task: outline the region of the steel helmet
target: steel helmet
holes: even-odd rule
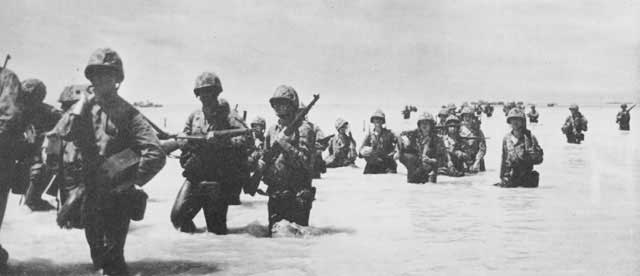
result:
[[[627,108],[627,104],[621,104],[621,108],[625,108],[626,109]]]
[[[289,102],[293,107],[298,108],[299,108],[300,104],[297,92],[294,88],[286,85],[281,85],[276,88],[276,89],[273,95],[270,99],[270,103],[273,107],[275,101],[281,100],[285,100]]]
[[[449,114],[448,109],[444,108],[442,108],[438,113],[438,117],[444,117],[444,118],[448,117]]]
[[[456,125],[460,123],[460,119],[456,116],[454,115],[449,115],[446,120],[445,123],[447,125]]]
[[[433,116],[429,113],[427,112],[423,112],[423,113],[419,115],[417,122],[418,126],[422,121],[429,121],[433,124],[435,124],[435,120]]]
[[[382,121],[383,124],[386,123],[386,118],[385,114],[382,110],[378,109],[372,114],[370,118],[370,122],[373,123],[373,119],[375,118],[379,118],[383,120]]]
[[[116,82],[122,82],[124,78],[123,67],[122,61],[117,52],[109,48],[100,48],[93,52],[90,57],[87,65],[84,72],[87,79],[91,79],[91,76],[95,74],[100,70],[105,70],[103,69],[111,70],[116,73],[117,78]]]
[[[578,111],[579,109],[578,105],[576,104],[571,104],[569,108],[569,110],[574,110]]]
[[[263,118],[258,116],[253,119],[250,124],[251,126],[256,125],[263,125],[261,126],[266,127],[266,120]]]
[[[65,87],[59,97],[58,102],[63,103],[72,103],[77,101],[80,100],[81,96],[83,93],[87,94],[88,92],[89,85],[71,85],[66,87]]]
[[[220,79],[215,73],[209,72],[203,72],[196,78],[194,88],[194,92],[197,97],[198,93],[196,91],[200,89],[207,88],[212,88],[218,93],[222,92],[223,90]]]
[[[27,79],[22,82],[22,90],[24,93],[25,97],[29,103],[33,104],[34,103],[42,103],[46,95],[46,86],[41,80],[37,79]]]
[[[521,119],[526,122],[526,118],[524,112],[519,108],[513,108],[508,112],[506,120],[508,124],[511,121],[509,120],[517,118]]]
[[[469,114],[474,115],[475,113],[475,112],[471,107],[467,105],[468,106],[464,106],[461,111],[461,114]]]
[[[335,127],[337,131],[338,130],[348,124],[349,123],[345,120],[341,118],[338,118],[335,123]]]

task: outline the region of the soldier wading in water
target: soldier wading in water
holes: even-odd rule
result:
[[[494,185],[508,188],[515,187],[524,187],[533,188],[538,187],[539,177],[539,173],[533,170],[533,166],[542,163],[543,159],[543,150],[539,145],[536,138],[526,127],[526,117],[522,110],[518,108],[513,108],[508,114],[507,121],[511,126],[512,130],[506,134],[503,140],[500,176],[501,182]]]
[[[91,55],[84,75],[91,81],[93,94],[89,100],[85,94],[63,117],[54,130],[63,140],[75,142],[81,152],[83,175],[86,185],[81,205],[86,238],[89,245],[94,268],[101,271],[106,275],[128,275],[128,269],[124,257],[124,247],[131,218],[138,221],[143,218],[147,195],[134,186],[142,186],[152,179],[164,166],[166,157],[158,139],[151,126],[138,111],[118,95],[118,90],[124,78],[122,61],[116,52],[107,48],[97,50]]]

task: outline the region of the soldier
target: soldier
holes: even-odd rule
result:
[[[492,117],[493,111],[494,113],[494,108],[491,103],[487,103],[484,107],[484,113],[485,113],[487,118],[488,118]]]
[[[349,130],[349,123],[341,118],[336,119],[335,127],[337,132],[329,141],[328,146],[328,155],[325,160],[328,168],[333,168],[349,166],[355,166],[355,161],[357,157],[356,148],[356,143]]]
[[[584,140],[584,136],[583,131],[586,132],[588,128],[588,123],[587,119],[583,116],[579,110],[579,108],[576,104],[572,104],[569,108],[571,115],[567,117],[563,126],[561,129],[565,135],[568,143],[580,144]]]
[[[449,113],[445,106],[439,111],[438,116],[438,121],[436,125],[438,127],[437,130],[439,135],[441,136],[445,136],[447,133],[447,129],[445,125],[446,125],[446,120],[449,115]]]
[[[627,111],[627,104],[622,104],[621,107],[621,111],[617,114],[616,119],[616,123],[620,124],[619,125],[619,129],[627,131],[630,130],[630,123],[629,125],[630,118],[630,114],[628,109]]]
[[[80,205],[82,200],[82,195],[86,188],[85,179],[83,173],[84,169],[83,162],[78,145],[73,141],[66,141],[61,139],[57,134],[58,129],[55,129],[46,134],[45,142],[43,144],[44,151],[43,156],[45,158],[44,162],[54,175],[56,186],[59,192],[59,200],[61,203],[56,221],[59,226],[63,228],[76,228],[80,229],[84,228],[81,215]],[[64,88],[58,100],[61,105],[62,112],[69,113],[73,105],[83,97],[89,97],[89,85],[72,85]]]
[[[530,110],[530,111],[527,115],[528,118],[530,123],[538,123],[539,114],[536,110],[536,109],[535,105],[531,105]]]
[[[531,188],[538,187],[539,177],[539,173],[533,170],[533,166],[543,163],[543,150],[539,145],[536,138],[526,127],[526,119],[524,113],[521,109],[515,108],[508,113],[507,122],[511,125],[512,130],[506,134],[503,140],[500,176],[501,182],[494,185],[502,187],[529,187]]]
[[[374,129],[367,134],[363,141],[362,145],[359,150],[360,157],[366,159],[366,165],[364,169],[364,174],[372,174],[397,173],[397,166],[396,161],[399,157],[398,144],[398,140],[391,130],[389,130],[383,126],[386,122],[385,115],[381,110],[377,110],[370,118],[370,122],[374,125]]]
[[[124,247],[131,218],[138,220],[143,218],[147,195],[133,186],[143,186],[154,177],[165,164],[166,156],[151,126],[138,111],[118,95],[118,89],[124,78],[122,61],[116,52],[108,48],[96,50],[91,56],[85,70],[85,75],[92,83],[93,97],[89,99],[85,96],[73,106],[71,111],[64,114],[55,129],[62,139],[73,142],[78,146],[83,162],[82,167],[86,185],[86,190],[83,195],[82,213],[86,236],[95,270],[102,269],[105,275],[128,275],[128,269],[124,257]],[[122,170],[112,171],[114,167]]]
[[[61,117],[61,112],[57,109],[43,102],[46,95],[46,87],[43,82],[37,79],[28,79],[22,82],[22,89],[25,96],[25,119],[28,123],[27,129],[25,135],[27,143],[25,159],[18,162],[25,162],[25,167],[29,169],[27,178],[29,182],[25,195],[25,205],[33,211],[47,211],[56,208],[41,198],[42,195],[48,183],[50,172],[43,162],[40,149],[44,140],[45,132],[51,131]]]
[[[308,226],[310,213],[316,190],[312,185],[313,163],[313,154],[315,142],[315,135],[313,127],[308,121],[304,120],[297,124],[291,136],[287,136],[283,130],[289,126],[294,120],[299,106],[299,99],[296,91],[290,86],[282,85],[277,87],[273,95],[270,99],[270,103],[279,119],[277,123],[268,129],[265,145],[267,150],[282,149],[275,156],[273,165],[265,167],[266,163],[271,161],[263,158],[259,163],[259,169],[264,170],[263,181],[268,187],[267,192],[269,196],[268,207],[270,234],[275,223],[284,220],[303,226]]]
[[[400,161],[407,169],[407,179],[408,183],[414,183],[423,184],[427,182],[436,183],[437,180],[438,168],[442,163],[447,163],[447,157],[445,145],[442,140],[437,134],[435,127],[435,120],[431,114],[425,112],[419,116],[417,123],[418,128],[411,131],[404,132],[400,135],[401,139],[400,148]]]
[[[1,228],[4,216],[10,190],[15,183],[15,162],[17,158],[15,150],[17,144],[21,140],[25,125],[22,115],[23,111],[21,84],[17,76],[9,69],[0,67],[0,146],[0,176],[0,226]],[[0,268],[5,267],[9,257],[8,253],[0,244]]]
[[[465,172],[471,173],[475,173],[479,171],[485,171],[484,162],[484,157],[486,153],[486,144],[485,137],[472,110],[468,108],[462,109],[462,116],[463,120],[460,129],[460,137],[463,143],[462,150],[469,156],[465,161]]]
[[[446,123],[447,135],[443,136],[443,142],[446,149],[447,158],[445,158],[446,162],[446,166],[439,168],[439,174],[455,177],[459,177],[464,175],[465,165],[464,160],[470,157],[462,150],[464,141],[463,143],[459,135],[460,131],[460,121],[457,116],[451,115],[447,118]]]
[[[183,174],[185,181],[177,195],[171,214],[171,220],[175,228],[183,232],[192,233],[197,231],[193,219],[201,209],[203,209],[208,231],[220,235],[227,234],[227,216],[228,206],[238,199],[239,191],[249,178],[248,157],[248,149],[253,141],[246,136],[226,137],[216,137],[213,131],[233,129],[247,129],[242,120],[235,113],[231,113],[228,102],[222,99],[218,99],[219,94],[223,91],[219,77],[215,73],[205,72],[198,76],[195,83],[194,94],[201,102],[202,108],[191,113],[187,120],[183,131],[184,135],[208,137],[206,141],[189,140],[182,148],[180,162],[184,170]]]
[[[251,171],[254,171],[258,164],[258,162],[262,157],[263,152],[265,147],[265,140],[266,120],[261,117],[256,117],[251,121],[250,126],[253,131],[252,132],[254,144],[252,148],[250,148],[249,157],[249,167]]]

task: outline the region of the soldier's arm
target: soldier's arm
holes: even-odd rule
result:
[[[479,137],[477,138],[481,138],[478,141],[479,145],[479,149],[476,155],[475,160],[478,161],[482,159],[486,154],[486,142],[484,134],[480,129],[479,132]]]
[[[543,151],[538,142],[536,137],[532,134],[530,135],[531,143],[531,149],[528,149],[528,155],[531,160],[532,164],[537,165],[542,163],[543,161]]]
[[[22,131],[18,125],[22,111],[18,102],[19,95],[21,90],[21,84],[17,76],[7,69],[0,71],[0,82],[2,85],[0,88],[0,140],[3,146],[7,145],[4,140]]]
[[[160,145],[160,143],[152,128],[147,121],[143,118],[141,114],[137,114],[132,118],[129,130],[132,136],[133,150],[140,152],[140,160],[135,178],[133,179],[133,183],[139,186],[142,186],[152,179],[164,166],[166,161],[166,156]]]
[[[506,176],[508,170],[506,162],[507,156],[507,144],[506,146],[507,140],[508,138],[506,137],[503,139],[502,148],[501,164],[500,169],[500,177],[501,179]]]
[[[370,141],[370,137],[371,133],[368,133],[365,137],[358,151],[360,155],[362,155],[362,151],[364,147],[370,147],[371,145]]]

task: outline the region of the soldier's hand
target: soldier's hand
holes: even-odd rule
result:
[[[246,140],[245,137],[241,136],[235,136],[237,137],[232,137],[230,140],[231,145],[237,147],[244,145]]]
[[[206,135],[206,141],[210,143],[216,143],[218,139],[219,138],[215,136],[215,132],[213,131],[208,131]]]

